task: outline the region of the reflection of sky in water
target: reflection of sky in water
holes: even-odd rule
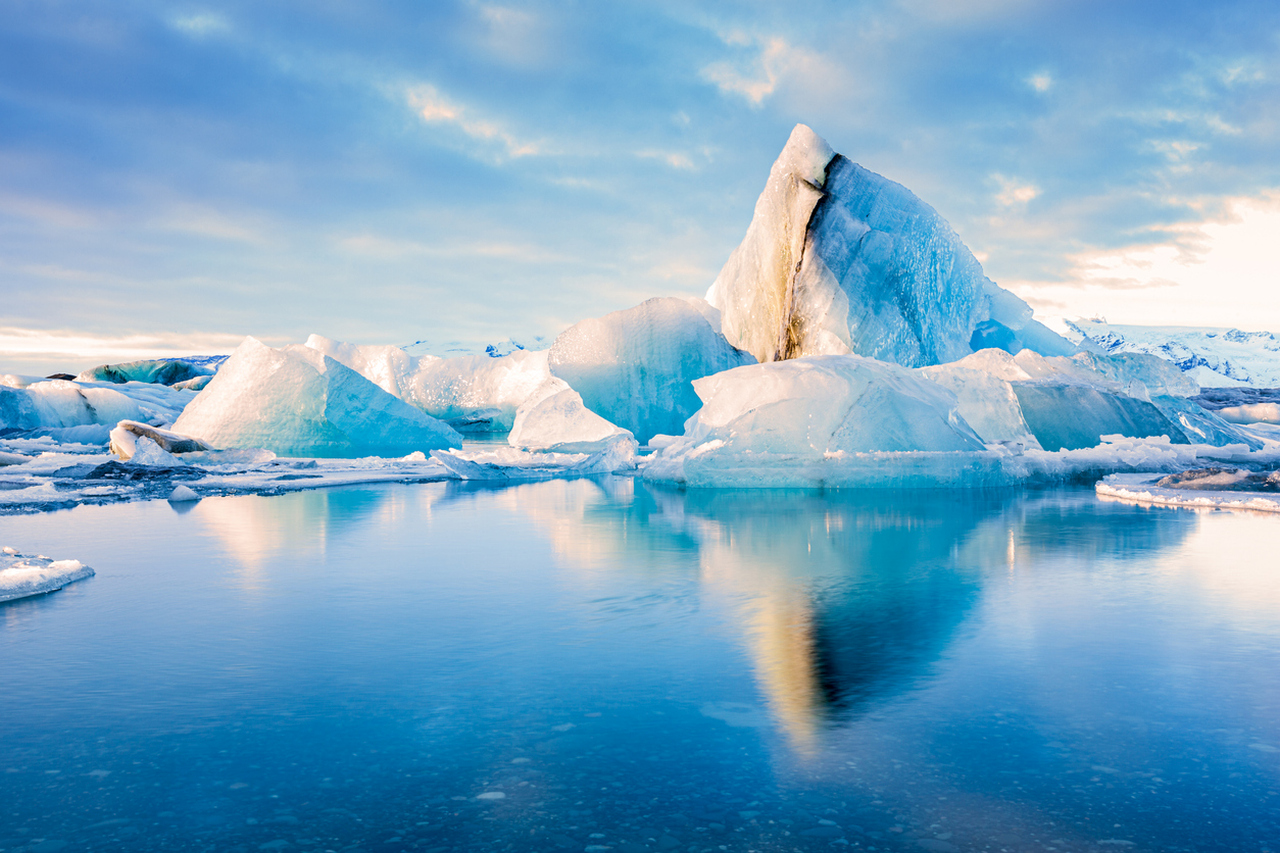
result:
[[[1196,513],[1098,502],[1088,490],[979,493],[666,492],[626,479],[534,483],[502,489],[460,484],[333,489],[277,497],[208,498],[181,515],[160,501],[0,520],[3,543],[87,562],[99,576],[49,597],[1,607],[0,795],[13,819],[0,833],[0,848],[172,849],[179,841],[216,849],[570,849],[816,849],[837,842],[881,849],[1264,849],[1279,837],[1280,796],[1280,570],[1273,568],[1280,518]]]

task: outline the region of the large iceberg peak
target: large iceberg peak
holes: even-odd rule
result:
[[[772,168],[744,240],[731,255],[706,297],[723,314],[722,331],[730,343],[752,353],[761,363],[810,355],[853,353],[914,367],[953,361],[981,348],[995,346],[1015,353],[1024,347],[1049,355],[1068,355],[1075,347],[1034,320],[1027,304],[985,277],[980,264],[945,220],[910,190],[837,154],[809,128],[799,124]]]

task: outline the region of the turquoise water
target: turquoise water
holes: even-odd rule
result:
[[[0,518],[0,544],[92,564],[98,576],[43,598],[0,605],[0,851],[643,851],[927,850],[1280,851],[1280,517],[1131,507],[1076,489],[990,494],[677,493],[621,478],[486,489],[451,483],[350,488],[267,497],[210,498],[180,512],[160,501]]]

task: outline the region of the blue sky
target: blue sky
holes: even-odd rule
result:
[[[1107,314],[1112,321],[1280,327],[1280,256],[1269,242],[1280,221],[1280,6],[1272,2],[1055,2],[906,0],[896,3],[738,3],[226,2],[0,2],[0,371],[74,367],[131,353],[222,349],[247,333],[272,343],[303,340],[310,331],[365,344],[550,338],[571,323],[663,294],[702,295],[744,232],[770,164],[796,122],[806,122],[846,156],[913,189],[948,219],[995,280],[1016,290],[1042,313]]]

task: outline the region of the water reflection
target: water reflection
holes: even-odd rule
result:
[[[1103,559],[1152,554],[1179,545],[1195,526],[1195,517],[1177,513],[1136,513],[1096,502],[1088,492],[922,492],[899,494],[859,492],[670,491],[625,477],[585,481],[556,480],[501,487],[456,482],[414,487],[350,487],[268,498],[207,499],[198,505],[195,515],[216,534],[239,567],[241,588],[255,589],[274,556],[282,552],[323,557],[331,543],[353,531],[404,524],[429,525],[439,508],[471,502],[524,519],[549,540],[557,559],[575,573],[574,586],[588,599],[595,588],[615,607],[619,574],[643,577],[650,600],[662,578],[693,585],[696,594],[727,609],[772,719],[798,755],[815,755],[826,730],[851,722],[927,680],[993,578],[1010,577],[1045,564],[1091,566]]]
[[[721,597],[733,610],[761,692],[776,723],[799,754],[815,754],[825,729],[848,722],[911,688],[928,675],[964,623],[989,578],[1029,571],[1041,563],[1092,564],[1103,558],[1145,557],[1180,544],[1194,527],[1194,519],[1174,514],[1111,512],[1086,494],[922,492],[905,494],[732,491],[679,493],[621,479],[588,487],[546,483],[508,490],[505,501],[537,519],[561,555],[589,576],[612,571],[686,571],[695,564],[703,593]]]

